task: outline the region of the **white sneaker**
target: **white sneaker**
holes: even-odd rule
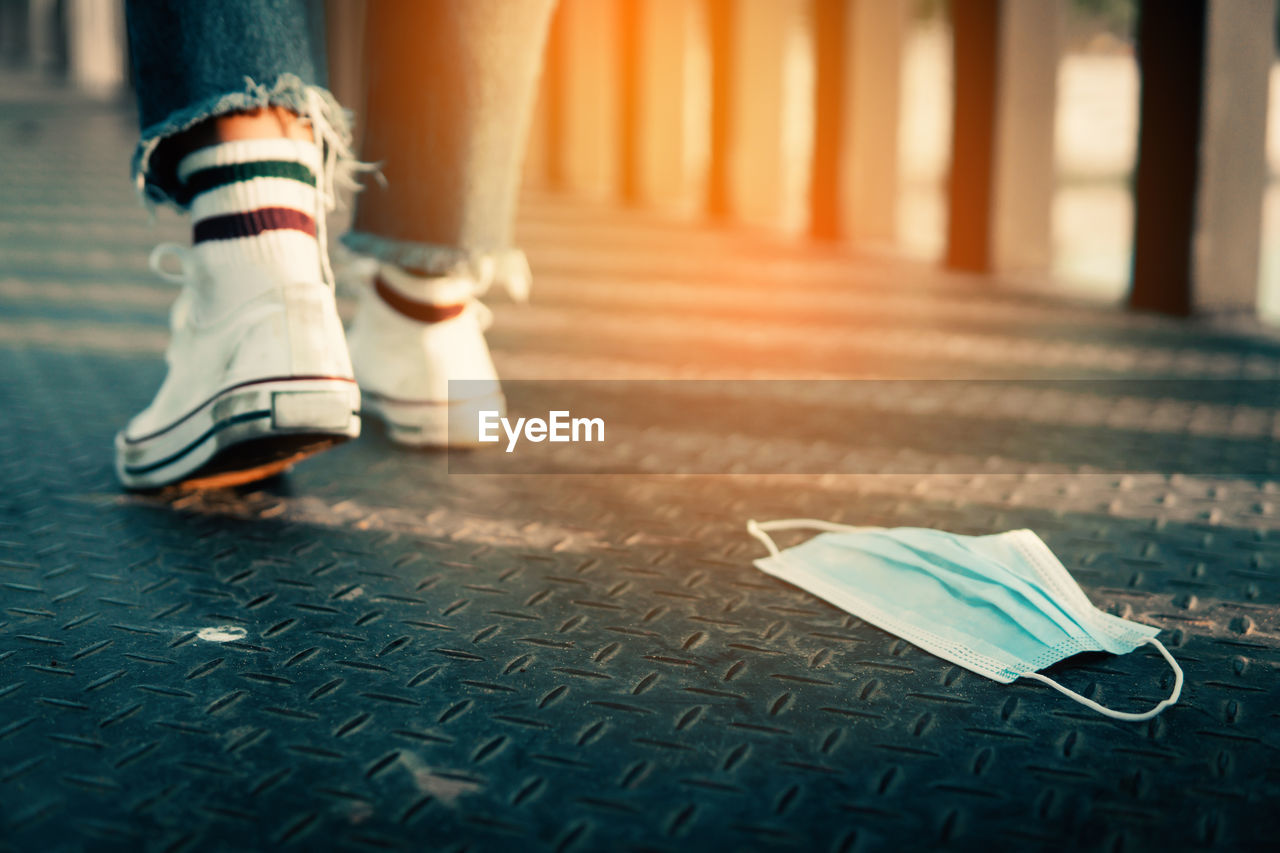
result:
[[[492,320],[488,309],[474,298],[479,285],[465,276],[417,278],[387,264],[379,264],[370,286],[360,288],[358,315],[348,333],[351,356],[363,397],[364,411],[382,418],[393,441],[415,447],[479,446],[479,416],[482,411],[505,413],[505,402],[483,333]]]
[[[190,250],[166,243],[152,252],[151,265],[160,276],[185,284],[171,312],[172,339],[166,355],[169,371],[153,402],[116,436],[116,471],[122,483],[130,489],[153,488],[180,482],[191,488],[227,487],[274,475],[307,456],[360,434],[360,399],[331,288],[323,283],[287,283],[269,269],[214,282]],[[171,253],[182,261],[182,274],[163,270],[163,258]]]

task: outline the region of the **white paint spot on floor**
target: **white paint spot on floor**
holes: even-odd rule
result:
[[[219,643],[231,642],[243,639],[247,636],[247,631],[242,627],[224,625],[204,628],[197,631],[197,637],[202,640]]]
[[[480,787],[479,783],[434,771],[431,767],[415,754],[403,750],[399,757],[401,764],[409,771],[416,786],[424,793],[428,794],[445,806],[451,806],[460,795],[474,792]]]
[[[349,601],[357,599],[364,595],[363,588],[357,586],[345,592],[337,597],[337,600],[344,601]]]
[[[374,811],[371,805],[362,801],[351,806],[347,812],[346,817],[349,823],[353,825],[358,825],[364,822],[369,818],[373,816]]]

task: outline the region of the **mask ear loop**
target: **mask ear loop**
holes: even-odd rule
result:
[[[762,542],[772,557],[785,561],[773,540],[766,531],[793,529],[813,529],[829,532],[851,532],[880,530],[884,528],[848,525],[816,519],[783,519],[758,523],[754,519],[748,521],[746,527],[748,534]]]
[[[1154,645],[1171,667],[1175,675],[1175,683],[1170,696],[1148,711],[1134,713],[1117,711],[1103,706],[1037,672],[1026,673],[1021,677],[1030,678],[1042,682],[1079,703],[1113,719],[1128,721],[1141,721],[1153,718],[1166,708],[1176,703],[1180,697],[1184,681],[1184,675],[1182,669],[1166,648],[1157,638],[1144,638],[1142,642]]]
[[[1171,667],[1175,675],[1175,683],[1170,696],[1148,711],[1135,713],[1118,711],[1105,707],[1037,672],[1025,673],[1022,677],[1034,679],[1042,682],[1079,703],[1113,719],[1128,721],[1142,721],[1153,718],[1166,708],[1176,703],[1180,697],[1184,681],[1184,674],[1180,666],[1160,641],[1155,638],[1144,638],[1142,642],[1154,645]],[[814,519],[785,519],[760,523],[749,519],[746,526],[748,534],[763,543],[771,557],[786,562],[767,531],[789,529],[816,529],[831,532],[845,532],[883,529],[846,525]]]

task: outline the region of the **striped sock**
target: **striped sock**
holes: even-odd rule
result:
[[[224,275],[267,273],[287,282],[323,282],[319,248],[316,237],[317,177],[321,167],[320,151],[312,142],[287,139],[253,139],[227,142],[196,150],[180,162],[177,173],[192,214],[194,250],[215,281]]]
[[[474,284],[467,279],[447,276],[432,276],[420,271],[412,271],[384,264],[373,278],[374,291],[388,307],[405,317],[424,323],[436,323],[451,319],[461,314],[474,291]]]

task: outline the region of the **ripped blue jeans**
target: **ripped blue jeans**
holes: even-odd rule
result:
[[[311,33],[323,31],[319,4],[296,0],[128,0],[127,21],[136,88],[141,137],[133,159],[133,179],[149,201],[177,205],[176,164],[161,147],[164,140],[219,114],[267,106],[280,106],[301,114],[308,112],[309,92],[313,91],[332,107],[332,99],[321,86],[324,57]],[[349,134],[340,110],[333,109],[340,132]]]
[[[367,23],[380,48],[364,58],[373,91],[367,144],[393,188],[362,204],[357,229],[343,239],[357,253],[432,275],[468,273],[481,287],[500,283],[517,296],[528,287],[528,263],[509,244],[525,133],[540,67],[542,46],[555,0],[378,0]],[[359,166],[350,153],[350,119],[323,87],[324,65],[322,3],[315,0],[128,0],[127,13],[142,135],[133,161],[134,181],[149,200],[181,207],[176,192],[176,155],[164,141],[216,115],[265,106],[283,107],[307,118],[344,178]]]

